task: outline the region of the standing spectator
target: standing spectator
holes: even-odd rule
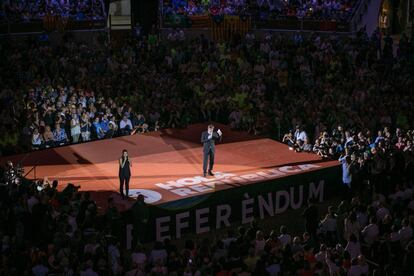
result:
[[[75,109],[72,113],[71,124],[71,129],[72,143],[78,143],[81,132],[80,122],[78,114],[77,115],[76,111]]]
[[[353,234],[351,234],[348,241],[346,246],[345,249],[350,255],[351,259],[357,258],[361,253],[360,243],[358,242],[357,237]]]
[[[376,241],[377,241],[379,234],[379,229],[377,223],[377,219],[374,217],[373,216],[370,220],[370,224],[365,227],[361,232],[364,242],[365,242],[369,245],[371,245]]]
[[[91,124],[89,120],[89,116],[85,111],[82,115],[80,122],[80,127],[82,139],[83,142],[90,141],[91,131]]]
[[[351,212],[345,220],[344,233],[344,238],[346,241],[350,240],[351,235],[354,235],[358,240],[359,238],[359,232],[361,227],[357,219],[356,213],[355,212]]]
[[[350,192],[352,179],[351,168],[351,157],[348,155],[344,155],[346,156],[341,156],[339,159],[339,161],[342,165],[342,181],[345,186],[347,186],[348,189],[346,190]]]
[[[291,240],[291,235],[288,234],[288,230],[287,227],[283,225],[280,229],[279,241],[281,242],[281,244],[283,247],[287,245],[287,244],[291,244],[292,238]]]
[[[319,222],[319,214],[317,206],[312,202],[312,199],[308,199],[308,205],[307,207],[302,214],[306,221],[306,228],[305,226],[306,231],[310,234],[312,238],[316,238],[316,234]]]

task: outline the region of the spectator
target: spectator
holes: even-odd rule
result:
[[[55,126],[55,130],[53,132],[53,138],[54,144],[59,145],[63,145],[67,143],[68,142],[66,132],[65,130],[61,128],[59,123],[58,122]]]
[[[311,234],[312,237],[316,237],[317,227],[318,229],[319,217],[318,210],[317,206],[314,205],[311,199],[309,199],[308,202],[308,207],[304,210],[303,215],[306,221],[306,231]]]
[[[71,129],[72,143],[78,143],[81,132],[80,123],[80,121],[77,114],[76,113],[72,113],[71,125]],[[75,109],[74,112],[76,112]]]
[[[37,128],[35,128],[32,135],[32,148],[35,149],[40,149],[43,145],[43,138],[41,134],[39,132]]]
[[[100,139],[104,138],[105,134],[105,133],[102,127],[99,117],[96,117],[94,120],[93,125],[95,130],[96,136],[99,140]]]
[[[83,142],[90,141],[91,137],[91,123],[90,123],[88,114],[85,111],[82,115],[80,123],[80,127],[82,139]]]
[[[119,128],[121,132],[122,135],[128,135],[132,133],[133,127],[130,119],[125,115],[124,115],[122,120],[121,120],[119,124]]]

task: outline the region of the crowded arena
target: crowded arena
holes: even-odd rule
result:
[[[0,235],[0,275],[195,275],[300,275],[339,276],[414,275],[414,78],[414,26],[412,1],[338,0],[297,1],[261,0],[160,0],[155,6],[147,1],[55,0],[43,1],[7,0],[0,5]],[[63,28],[34,23],[51,15],[84,25],[68,24]],[[385,29],[380,20],[385,8],[396,13]],[[300,25],[282,25],[292,19],[313,21],[312,29]],[[125,29],[112,27],[118,16],[132,20]],[[106,27],[98,30],[96,20],[108,21]],[[208,18],[199,29],[200,17]]]

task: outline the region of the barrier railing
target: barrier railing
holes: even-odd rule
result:
[[[33,33],[47,31],[73,31],[78,30],[101,29],[105,29],[105,19],[95,20],[74,20],[66,18],[55,16],[50,16],[42,19],[36,20],[31,21],[26,23],[20,22],[11,22],[9,21],[0,23],[0,34],[28,33]]]
[[[351,31],[350,25],[348,21],[328,20],[320,20],[303,18],[289,17],[282,17],[270,19],[262,19],[252,16],[247,16],[251,18],[252,26],[255,29],[275,29],[292,30],[315,31],[349,32]],[[171,28],[175,27],[186,28],[212,28],[212,24],[204,24],[210,20],[202,20],[199,18],[208,18],[213,16],[204,15],[206,16],[180,16],[164,17],[162,28]]]

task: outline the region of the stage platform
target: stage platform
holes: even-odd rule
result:
[[[200,141],[201,132],[205,129],[205,125],[194,125],[188,129],[169,130],[138,135],[128,136],[37,151],[27,155],[15,156],[8,158],[16,163],[21,162],[26,172],[32,169],[27,178],[47,178],[51,180],[58,179],[61,190],[68,182],[81,186],[80,191],[93,191],[98,201],[101,199],[96,193],[108,192],[117,194],[119,189],[118,168],[118,160],[123,149],[127,149],[132,163],[132,175],[130,183],[130,192],[133,199],[139,193],[143,193],[146,197],[148,203],[157,205],[197,195],[230,189],[242,185],[251,185],[263,179],[275,179],[289,175],[312,171],[331,166],[337,165],[337,161],[325,162],[315,154],[291,152],[286,145],[270,139],[254,137],[243,132],[230,131],[226,126],[220,126],[224,133],[222,142],[217,144],[214,170],[217,174],[212,177],[202,177],[202,147]],[[263,177],[251,175],[262,172]],[[270,172],[277,168],[279,172]]]
[[[252,136],[243,132],[233,131],[223,125],[217,125],[224,133],[222,142],[216,145],[215,176],[202,177],[202,146],[200,142],[201,132],[206,128],[206,124],[198,124],[185,129],[169,130],[116,138],[37,151],[29,154],[2,158],[2,164],[8,159],[16,162],[21,162],[27,172],[35,166],[27,178],[46,178],[59,181],[59,188],[63,189],[68,182],[81,186],[80,191],[90,191],[103,212],[106,207],[106,201],[109,196],[113,196],[119,209],[125,210],[132,205],[137,194],[143,194],[147,203],[158,208],[154,213],[162,215],[164,210],[177,212],[217,201],[217,195],[225,201],[240,201],[248,193],[258,194],[262,192],[277,191],[283,188],[291,189],[282,182],[293,176],[300,176],[295,183],[301,185],[311,182],[317,182],[327,174],[323,171],[330,168],[338,169],[338,162],[323,160],[315,154],[299,153],[289,150],[288,146],[270,139]],[[128,150],[132,165],[132,175],[130,183],[130,200],[122,200],[119,195],[118,160],[123,149]],[[237,199],[236,190],[243,193]],[[319,172],[315,181],[313,172]]]

